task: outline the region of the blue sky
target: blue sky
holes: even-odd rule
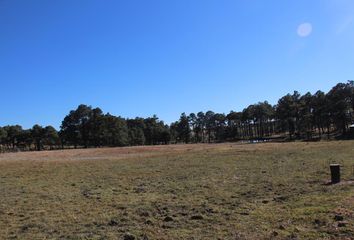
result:
[[[299,0],[295,1],[233,0],[182,0],[174,1],[158,0],[102,1],[84,0],[38,1],[0,0],[0,73],[1,95],[0,126],[10,124],[20,124],[27,128],[36,123],[58,127],[66,114],[81,103],[101,107],[104,112],[131,118],[137,116],[147,117],[154,114],[169,123],[177,119],[182,111],[187,113],[210,110],[227,113],[231,110],[241,110],[249,104],[265,100],[275,105],[278,98],[293,90],[314,92],[319,89],[327,91],[338,82],[343,82],[354,77],[354,0]],[[305,29],[305,36],[299,36],[298,29],[304,22],[313,29]]]

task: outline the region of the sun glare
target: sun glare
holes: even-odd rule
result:
[[[312,25],[309,23],[303,23],[299,25],[297,29],[297,34],[301,37],[306,37],[310,35],[312,31]]]

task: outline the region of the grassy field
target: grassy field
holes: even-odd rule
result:
[[[189,145],[94,149],[0,154],[0,239],[183,239],[354,239],[354,188],[352,167],[354,163],[354,141],[336,141],[332,142],[302,143],[288,143]],[[342,184],[329,185],[329,165],[333,162],[342,164]]]

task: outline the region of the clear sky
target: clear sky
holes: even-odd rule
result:
[[[266,100],[275,105],[278,98],[293,90],[314,92],[319,89],[327,91],[338,82],[343,82],[354,78],[354,0],[348,0],[237,0],[160,0],[104,0],[62,0],[58,1],[20,0],[0,0],[0,102],[0,126],[10,124],[22,124],[26,129],[37,123],[59,127],[65,115],[82,103],[99,107],[105,112],[130,118],[137,116],[147,117],[156,114],[168,123],[178,119],[181,112],[187,113],[210,110],[227,113],[231,110],[241,110],[250,104]]]

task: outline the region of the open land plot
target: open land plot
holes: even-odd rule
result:
[[[354,159],[354,141],[332,141],[334,142],[238,144],[234,143],[216,144],[205,144],[89,149],[38,152],[0,154],[0,239],[135,239],[199,239],[354,239],[354,184],[352,184]],[[334,185],[325,184],[329,181],[329,165],[333,162],[342,164],[342,183]]]

